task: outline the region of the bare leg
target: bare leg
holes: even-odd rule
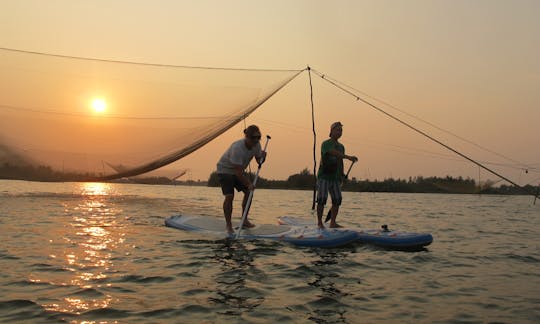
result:
[[[232,226],[232,220],[231,222],[233,206],[234,194],[230,195],[226,195],[224,199],[223,206],[224,215],[226,223],[226,228],[227,232],[231,234],[234,233]]]
[[[332,205],[331,210],[331,214],[330,227],[333,228],[341,227],[340,225],[336,223],[336,219],[339,211],[339,205]]]
[[[322,221],[322,218],[324,209],[324,205],[319,203],[317,205],[317,212],[318,226],[320,229],[324,229],[325,227]]]

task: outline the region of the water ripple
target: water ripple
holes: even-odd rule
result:
[[[490,196],[346,193],[339,217],[343,223],[364,228],[378,228],[383,221],[393,228],[431,232],[436,240],[426,250],[414,252],[393,251],[361,244],[335,249],[299,248],[273,241],[235,241],[175,230],[163,226],[163,218],[180,212],[221,216],[222,195],[216,188],[172,186],[148,186],[105,184],[103,194],[89,195],[83,184],[38,184],[8,181],[9,188],[0,188],[0,221],[3,232],[0,254],[0,287],[3,299],[0,303],[0,322],[87,322],[156,323],[166,322],[246,323],[276,322],[311,323],[412,323],[416,322],[473,323],[490,322],[539,323],[540,253],[536,241],[539,233],[540,210],[519,197],[506,201]],[[276,223],[277,216],[292,214],[305,217],[314,217],[306,209],[306,191],[261,190],[250,212],[250,216],[257,223]]]
[[[115,282],[125,282],[130,283],[128,282],[139,283],[164,283],[169,282],[174,280],[174,278],[172,277],[158,276],[148,276],[150,277],[135,275],[127,275],[110,281]]]

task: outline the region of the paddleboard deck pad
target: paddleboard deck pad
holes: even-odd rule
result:
[[[245,239],[267,239],[285,242],[299,246],[332,248],[346,245],[357,241],[357,232],[344,229],[330,229],[320,230],[317,228],[302,226],[262,224],[251,228],[245,228],[241,230],[240,238]],[[228,237],[235,237],[236,233],[229,235],[225,230],[225,221],[223,217],[218,217],[194,215],[175,215],[165,219],[165,225],[174,228],[194,232],[199,232],[223,238]],[[239,221],[233,222],[233,226],[236,230],[239,225]]]
[[[424,248],[433,242],[433,238],[431,234],[427,233],[421,233],[405,232],[390,230],[384,225],[379,229],[370,229],[366,230],[358,229],[350,229],[357,233],[357,238],[360,242],[393,249],[412,250],[416,250]],[[317,226],[313,220],[290,216],[283,216],[278,219],[279,223],[286,226],[303,226],[307,228],[312,228]]]

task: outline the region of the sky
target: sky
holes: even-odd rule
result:
[[[449,146],[520,184],[540,183],[540,59],[540,1],[435,1],[278,1],[154,1],[2,0],[0,14],[0,47],[65,55],[127,61],[194,66],[276,69],[302,69],[308,66],[355,89],[364,99],[418,128]],[[357,156],[359,161],[352,169],[351,176],[360,179],[406,178],[420,176],[461,176],[483,181],[496,177],[340,90],[312,73],[317,146],[327,137],[330,124],[340,120],[344,125],[342,139],[348,154]],[[246,123],[259,125],[263,133],[273,136],[268,146],[268,158],[260,174],[265,179],[283,179],[306,168],[313,169],[310,90],[308,74],[304,72],[247,118]],[[172,168],[189,170],[186,176],[194,180],[206,180],[222,153],[233,141],[242,137],[243,124],[239,124],[191,155],[175,163]]]

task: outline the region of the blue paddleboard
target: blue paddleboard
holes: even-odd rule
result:
[[[354,229],[350,230],[356,232],[358,241],[383,247],[392,249],[415,250],[423,248],[433,242],[433,238],[431,234],[427,233],[421,233],[405,232],[390,230],[384,225],[379,229],[370,229],[370,230]],[[303,226],[307,228],[312,228],[317,226],[313,220],[290,216],[283,216],[278,219],[280,224],[291,226]]]
[[[320,230],[317,228],[310,228],[303,226],[298,226],[262,224],[251,228],[244,228],[241,232],[240,238],[245,239],[268,239],[285,242],[299,246],[318,247],[328,248],[341,246],[349,244],[357,240],[357,232],[344,229],[330,229]],[[178,229],[195,232],[199,232],[223,238],[234,236],[228,234],[225,230],[225,222],[223,217],[217,217],[193,215],[177,215],[165,218],[165,225],[171,227]],[[237,227],[239,222],[237,221],[232,225]]]

